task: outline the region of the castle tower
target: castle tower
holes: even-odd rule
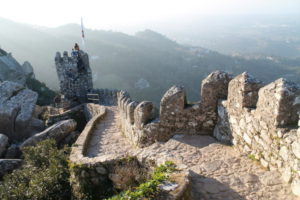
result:
[[[61,57],[60,51],[56,53],[55,61],[57,73],[59,81],[60,89],[61,94],[64,95],[64,98],[69,101],[75,103],[83,103],[87,102],[87,94],[93,89],[92,74],[89,64],[89,58],[87,53],[81,50],[80,50],[75,54],[68,57],[68,52],[65,51]]]

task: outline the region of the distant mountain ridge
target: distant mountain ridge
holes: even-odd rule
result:
[[[287,77],[292,80],[300,82],[299,78],[300,68],[300,60],[293,60],[277,58],[268,58],[264,57],[250,58],[226,56],[210,50],[201,47],[182,45],[170,39],[163,35],[150,30],[142,31],[133,36],[118,32],[85,29],[86,41],[86,49],[90,56],[91,65],[94,76],[94,86],[97,88],[115,88],[129,91],[132,97],[137,99],[154,101],[157,105],[160,98],[165,91],[173,85],[185,85],[189,101],[195,101],[199,99],[200,87],[200,81],[212,71],[219,70],[224,70],[236,74],[247,71],[265,82],[269,82],[281,77]],[[74,24],[70,24],[54,28],[37,27],[16,23],[4,19],[0,19],[0,28],[4,27],[0,33],[0,45],[9,51],[13,52],[14,56],[20,61],[25,60],[29,60],[32,64],[36,73],[37,78],[47,83],[51,88],[57,88],[58,82],[54,65],[54,56],[57,51],[71,50],[75,42],[80,43],[81,30],[79,25]],[[139,87],[141,79],[148,87]]]

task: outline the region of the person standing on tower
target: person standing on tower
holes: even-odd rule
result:
[[[75,49],[74,52],[74,57],[78,58],[77,59],[77,68],[79,73],[80,73],[85,69],[83,61],[81,57],[80,56],[80,48],[78,44],[76,42],[74,48]]]
[[[74,48],[76,51],[79,51],[80,49],[78,44],[76,42]]]
[[[80,50],[79,46],[76,42],[73,49],[72,47],[72,56],[78,59],[79,54],[79,50]]]

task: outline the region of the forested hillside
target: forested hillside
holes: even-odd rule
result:
[[[215,70],[224,70],[236,74],[247,71],[267,83],[281,77],[286,77],[299,83],[300,63],[300,59],[293,59],[270,57],[263,56],[259,57],[234,57],[225,55],[199,47],[182,45],[158,33],[148,30],[139,32],[134,35],[129,35],[118,32],[94,30],[87,29],[85,32],[86,38],[86,50],[90,56],[90,61],[94,76],[94,86],[98,88],[115,88],[127,90],[134,98],[150,100],[158,104],[160,98],[167,89],[175,84],[180,85],[184,85],[187,91],[189,101],[194,101],[198,100],[200,91],[200,81],[211,72]],[[54,58],[56,51],[71,50],[75,42],[81,44],[81,32],[80,25],[70,24],[56,28],[52,28],[36,27],[17,23],[0,18],[0,26],[4,27],[0,33],[0,44],[2,48],[12,52],[14,56],[20,61],[27,60],[31,62],[34,68],[36,76],[52,88],[58,88],[56,73],[54,65]]]

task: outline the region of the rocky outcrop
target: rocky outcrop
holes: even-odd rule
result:
[[[5,159],[17,159],[21,157],[22,153],[18,145],[16,144],[12,144],[7,150],[5,155]]]
[[[23,142],[20,147],[22,148],[23,147],[34,145],[39,142],[46,139],[55,139],[57,143],[60,143],[65,137],[76,129],[76,125],[77,125],[76,121],[72,119],[68,120],[66,120],[58,122],[45,130],[42,132],[34,135]]]
[[[11,54],[5,52],[4,54],[2,50],[2,52],[0,55],[0,81],[11,81],[16,82],[22,85],[24,85],[26,81],[26,76],[21,65],[15,60]]]
[[[0,179],[6,174],[11,172],[15,169],[21,166],[22,162],[22,160],[20,159],[0,159]]]
[[[7,56],[8,53],[2,49],[0,47],[0,56]]]
[[[26,77],[31,78],[35,78],[35,76],[32,65],[27,61],[25,61],[21,67],[22,67],[23,71],[26,76]]]
[[[35,128],[41,129],[40,122],[38,122],[32,117],[35,106],[37,101],[38,95],[34,92],[15,82],[7,81],[0,83],[0,132],[1,132],[9,137],[9,139],[20,141],[31,136],[32,134],[36,132]]]
[[[3,134],[0,133],[0,158],[1,158],[6,150],[6,149],[8,145],[8,137]]]

